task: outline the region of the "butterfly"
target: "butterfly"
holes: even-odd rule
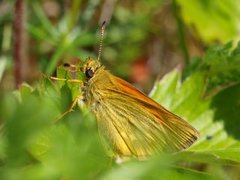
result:
[[[81,84],[80,94],[75,100],[70,108],[71,109],[62,115],[64,115],[69,112],[77,103],[80,98],[92,112],[95,116],[97,121],[98,129],[100,136],[104,143],[113,154],[119,157],[135,157],[140,159],[163,152],[175,152],[180,151],[189,147],[198,139],[199,135],[197,130],[183,119],[171,112],[124,80],[111,74],[100,62],[100,57],[104,30],[106,24],[105,20],[102,25],[101,38],[98,59],[87,58],[76,72],[81,71],[84,76],[83,81],[76,79],[51,78],[57,80],[62,80]]]
[[[198,139],[199,135],[198,131],[188,123],[178,116],[169,111],[139,90],[124,80],[111,74],[99,61],[88,57],[80,69],[85,76],[82,89],[82,94],[83,100],[87,107],[92,111],[96,118],[98,127],[99,133],[104,142],[111,151],[116,155],[120,157],[131,157],[144,158],[162,152],[175,152],[180,151],[189,147]]]

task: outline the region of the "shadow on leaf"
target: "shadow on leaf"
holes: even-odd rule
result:
[[[232,135],[235,138],[240,139],[240,133],[239,129],[240,125],[240,84],[238,84],[224,90],[218,94],[214,97],[211,105],[215,110],[215,115],[214,119],[217,121],[222,121],[224,122],[224,126],[228,134]]]

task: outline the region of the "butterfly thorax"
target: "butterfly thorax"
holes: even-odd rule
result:
[[[85,77],[84,85],[82,89],[84,98],[87,105],[93,112],[98,110],[99,106],[99,105],[103,104],[104,98],[107,98],[106,91],[108,88],[113,86],[113,83],[111,78],[111,74],[106,70],[105,71],[105,67],[100,64],[100,62],[89,58],[85,62],[82,67],[81,71],[84,73]]]

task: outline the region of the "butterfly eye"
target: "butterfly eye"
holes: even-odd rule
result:
[[[89,79],[93,77],[94,73],[91,69],[87,69],[85,73],[86,77],[89,78]]]
[[[66,67],[70,67],[70,64],[68,63],[64,63],[63,66]]]

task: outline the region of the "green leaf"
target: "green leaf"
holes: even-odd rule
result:
[[[57,69],[57,78],[61,78],[66,79],[65,81],[59,80],[55,80],[58,81],[59,87],[63,90],[68,90],[70,91],[72,96],[72,100],[73,100],[78,97],[81,93],[80,91],[81,89],[83,79],[83,75],[81,71],[80,70],[80,64],[75,64],[77,65],[69,65],[70,67],[59,66]],[[71,79],[79,80],[79,82],[68,82],[68,80],[73,80]]]
[[[155,85],[155,89],[151,94],[156,100],[162,104],[167,104],[169,109],[187,120],[200,131],[200,138],[188,151],[194,152],[194,156],[193,161],[199,155],[200,160],[203,154],[213,158],[205,159],[210,163],[217,163],[215,156],[219,160],[217,161],[222,163],[225,162],[236,164],[234,163],[240,163],[238,153],[240,153],[240,145],[239,141],[231,136],[233,132],[238,139],[240,134],[237,130],[239,126],[239,122],[237,122],[239,115],[239,94],[240,90],[238,85],[228,89],[211,99],[203,99],[202,94],[204,90],[204,73],[196,73],[189,77],[179,86],[176,85],[176,78],[180,76],[179,72],[174,71],[164,77],[160,82]],[[188,154],[188,161],[191,161],[191,156]],[[172,101],[165,97],[171,97]],[[180,82],[179,78],[177,82]],[[171,90],[175,88],[175,91]]]
[[[194,27],[195,30],[204,41],[208,43],[210,42],[219,41],[225,43],[231,40],[238,38],[238,18],[240,14],[239,8],[239,1],[231,0],[212,1],[204,0],[187,1],[185,0],[177,0],[177,2],[180,6],[182,15],[185,22],[187,25]]]
[[[239,113],[240,85],[238,84],[227,88],[208,98],[203,98],[206,85],[205,81],[206,75],[205,71],[195,70],[181,81],[181,73],[177,70],[173,70],[156,83],[150,95],[155,100],[193,125],[200,133],[200,138],[194,145],[184,151],[168,155],[162,154],[145,161],[129,160],[118,165],[106,155],[98,134],[96,120],[88,110],[76,108],[57,122],[53,123],[65,110],[69,108],[74,96],[80,94],[79,84],[76,90],[74,83],[64,81],[55,83],[46,78],[39,85],[36,89],[24,84],[15,94],[11,93],[0,94],[0,116],[3,121],[3,126],[0,135],[0,159],[2,163],[0,167],[0,179],[54,179],[63,178],[76,179],[80,177],[84,179],[117,179],[121,178],[130,179],[156,179],[160,177],[164,179],[225,179],[238,176],[233,174],[238,172],[240,164],[239,154],[240,150]],[[75,74],[60,66],[56,75],[60,78],[82,80],[82,74]],[[225,53],[237,62],[238,47],[229,54],[229,46],[220,50],[226,52],[221,55],[217,53],[217,57],[225,57]],[[217,58],[216,60],[207,62],[209,66],[214,66],[219,63]]]
[[[240,82],[240,44],[238,44],[233,50],[233,46],[232,43],[229,43],[223,46],[215,46],[209,49],[203,59],[204,60],[203,64],[207,66],[207,72],[206,77],[207,85],[206,90],[208,94],[215,93],[227,87],[237,83]]]
[[[224,126],[229,135],[230,135],[239,140],[240,138],[240,133],[239,131],[240,123],[239,119],[240,115],[240,84],[237,84],[233,86],[224,90],[216,95],[213,99],[211,104],[211,108],[215,109],[214,119],[216,122],[220,122],[219,121],[224,123]]]
[[[107,173],[100,179],[103,179],[109,180],[112,179],[145,179],[198,179],[217,179],[217,175],[216,175],[195,171],[191,169],[178,167],[173,165],[176,162],[173,157],[161,155],[163,156],[155,157],[156,158],[149,160],[151,161],[145,161],[141,162],[135,161],[128,162],[114,167]]]

